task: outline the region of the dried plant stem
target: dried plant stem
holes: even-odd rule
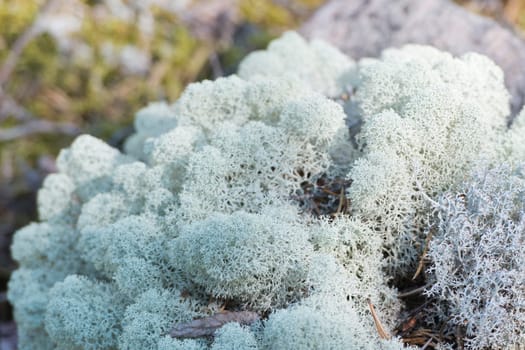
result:
[[[432,335],[428,340],[421,348],[421,350],[425,350],[431,343],[434,338],[433,337]]]
[[[236,311],[238,312],[224,311],[205,318],[197,319],[187,323],[176,325],[169,333],[172,338],[195,338],[213,336],[215,331],[227,323],[236,322],[242,325],[248,325],[260,319],[260,317],[257,313],[250,311]]]
[[[391,335],[385,329],[380,321],[378,316],[373,305],[370,300],[368,300],[368,304],[375,324],[378,334],[381,339],[385,339],[387,340],[391,339]]]
[[[1,86],[0,87],[0,122],[8,117],[12,117],[18,121],[27,121],[32,119],[35,117],[29,111],[21,106],[9,95],[5,94]]]
[[[426,238],[426,241],[424,249],[422,254],[416,271],[413,277],[412,276],[412,280],[415,280],[419,275],[422,271],[424,267],[424,263],[427,255],[431,239],[432,239],[433,233],[434,232],[430,231]]]
[[[431,285],[427,284],[420,287],[415,288],[408,291],[399,293],[398,296],[399,298],[403,298],[418,294],[425,290],[425,289]]]
[[[210,66],[211,66],[214,79],[224,76],[224,71],[222,67],[218,56],[216,51],[214,51],[210,54],[209,58]]]
[[[42,120],[32,120],[20,125],[6,129],[0,129],[0,143],[35,134],[50,133],[59,133],[69,135],[75,135],[79,133],[79,128],[73,124],[69,123],[61,123]]]

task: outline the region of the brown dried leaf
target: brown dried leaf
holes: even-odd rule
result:
[[[259,320],[260,316],[257,313],[249,311],[238,311],[236,312],[227,311],[218,313],[208,317],[194,320],[190,322],[177,325],[169,332],[170,336],[174,338],[195,338],[211,336],[220,328],[227,323],[236,322],[242,325],[247,325]]]

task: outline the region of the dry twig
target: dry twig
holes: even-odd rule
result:
[[[209,59],[210,65],[212,69],[213,76],[214,80],[225,75],[218,56],[216,51],[215,51],[210,54]]]
[[[413,277],[412,276],[412,280],[414,280],[418,277],[422,270],[423,270],[425,261],[428,251],[431,239],[432,239],[433,233],[434,232],[430,231],[426,238],[425,247],[422,254],[416,271]]]
[[[9,95],[5,94],[1,86],[0,87],[0,122],[8,117],[12,117],[19,121],[26,121],[34,118],[34,116],[26,109],[21,106]]]
[[[431,343],[434,338],[433,337],[432,335],[428,340],[421,348],[421,350],[425,350]]]
[[[391,335],[385,329],[380,321],[378,316],[373,305],[370,300],[368,300],[368,304],[379,336],[381,339],[385,339],[387,340],[391,339]]]
[[[0,142],[10,141],[18,138],[25,137],[33,134],[52,133],[59,133],[69,135],[75,135],[79,133],[79,128],[73,124],[64,122],[65,123],[60,123],[41,120],[32,120],[20,125],[6,129],[0,129]]]
[[[398,295],[399,298],[403,298],[411,296],[416,295],[422,292],[428,287],[430,286],[430,284],[426,284],[426,285],[421,286],[414,289],[411,289],[407,291],[401,292]]]
[[[187,323],[177,325],[169,333],[172,338],[195,338],[213,336],[216,330],[217,330],[227,323],[236,322],[242,325],[248,325],[260,319],[260,317],[257,313],[249,311],[236,311],[238,312],[225,311],[205,318],[197,319]]]

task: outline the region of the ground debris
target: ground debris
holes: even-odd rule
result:
[[[256,312],[248,311],[224,311],[211,316],[194,320],[190,322],[176,325],[169,333],[172,338],[195,338],[213,336],[216,331],[224,325],[231,322],[236,322],[242,325],[248,325],[260,319],[260,317]]]
[[[314,181],[304,181],[301,185],[301,193],[292,196],[292,199],[297,201],[304,212],[311,214],[316,217],[323,216],[327,216],[333,218],[339,215],[349,214],[350,210],[350,201],[346,196],[346,192],[351,184],[351,180],[338,177],[330,178],[326,175],[322,175]]]

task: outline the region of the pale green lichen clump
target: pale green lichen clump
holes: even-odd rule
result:
[[[458,59],[431,47],[407,46],[401,49],[387,49],[379,59],[368,59],[360,62],[356,96],[352,101],[364,122],[361,131],[357,136],[357,143],[364,154],[354,164],[348,175],[353,181],[348,193],[354,204],[354,211],[368,220],[383,237],[388,254],[387,268],[391,275],[407,275],[414,269],[424,244],[426,232],[431,225],[429,215],[431,208],[423,194],[433,197],[447,190],[453,190],[457,184],[470,174],[471,170],[481,161],[494,161],[500,141],[506,133],[506,117],[509,112],[509,95],[505,89],[501,70],[485,57],[474,54],[467,54]]]
[[[385,328],[392,332],[402,305],[390,284],[394,277],[407,276],[418,259],[427,230],[438,221],[432,216],[433,198],[458,188],[477,163],[518,162],[521,156],[519,120],[508,133],[504,124],[509,102],[499,68],[481,56],[469,55],[459,59],[431,48],[415,46],[386,51],[380,59],[355,63],[323,42],[308,43],[294,33],[287,33],[263,52],[254,53],[243,62],[238,75],[190,85],[175,104],[153,103],[136,114],[136,133],[127,140],[123,153],[88,135],[81,136],[58,156],[58,173],[48,176],[37,198],[41,223],[31,224],[16,233],[11,251],[21,265],[10,281],[8,297],[15,307],[21,349],[342,349],[402,349],[399,339],[380,340],[367,302],[371,302]],[[348,192],[352,213],[333,218],[312,216],[293,199],[304,195],[304,183],[314,184],[322,177],[352,179]],[[249,326],[230,323],[217,330],[213,338],[175,339],[167,335],[173,326],[219,312],[222,307],[259,312],[263,319]],[[351,84],[357,92],[345,106],[364,123],[355,143],[349,137],[342,105],[326,97],[339,95]]]
[[[278,76],[300,81],[312,89],[331,97],[336,97],[343,92],[351,77],[355,67],[355,62],[330,45],[320,40],[313,40],[310,44],[297,34],[293,32],[287,32],[282,37],[271,42],[267,50],[254,52],[248,55],[240,65],[238,74],[241,78],[248,79],[259,76]]]

